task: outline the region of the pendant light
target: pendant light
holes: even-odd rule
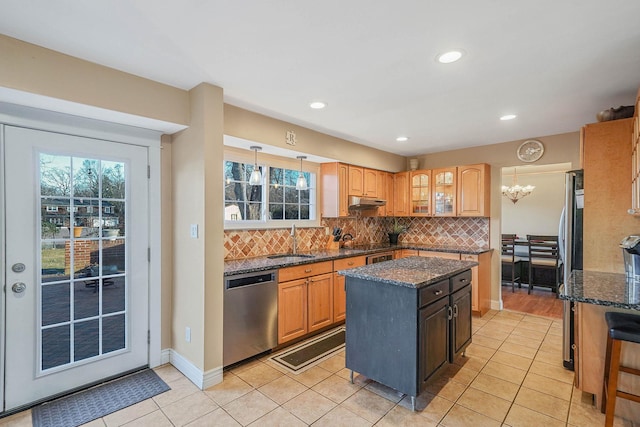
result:
[[[302,160],[308,158],[305,156],[297,156],[298,159],[300,159],[300,169],[297,181],[296,182],[296,190],[305,190],[308,188],[308,184],[306,178],[305,180],[304,174],[302,168]]]
[[[254,168],[249,180],[249,184],[252,185],[261,185],[262,183],[262,176],[259,168],[257,164],[257,152],[263,149],[259,146],[252,146],[249,148],[255,152]]]

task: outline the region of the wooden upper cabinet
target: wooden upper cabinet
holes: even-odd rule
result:
[[[486,217],[490,216],[490,166],[487,164],[477,164],[457,167],[457,216]]]
[[[386,195],[385,193],[386,206],[379,209],[384,209],[384,216],[393,216],[394,210],[394,195],[395,191],[394,184],[394,174],[385,172],[385,177]]]
[[[409,216],[410,212],[409,199],[410,172],[401,172],[394,174],[393,216]]]
[[[418,170],[410,172],[410,196],[411,216],[429,216],[432,214],[431,201],[431,193],[432,175],[430,170]]]
[[[349,177],[348,182],[348,195],[360,196],[364,195],[364,168],[355,166],[348,165],[348,173]]]
[[[456,190],[457,171],[456,167],[448,168],[438,169],[432,170],[433,184],[433,214],[436,216],[456,216]]]
[[[349,166],[342,163],[323,163],[321,166],[321,178],[322,182],[321,199],[321,213],[323,217],[345,217],[349,215],[348,209],[349,187]]]
[[[378,171],[371,169],[363,169],[364,179],[364,190],[363,195],[369,197],[379,197],[378,192]]]

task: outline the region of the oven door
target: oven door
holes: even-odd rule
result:
[[[388,252],[390,253],[379,253],[367,256],[366,259],[366,263],[367,265],[385,261],[388,261],[393,259],[393,253]]]

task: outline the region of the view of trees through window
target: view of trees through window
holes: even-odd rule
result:
[[[315,219],[315,174],[308,172],[303,172],[309,188],[305,190],[297,190],[295,187],[300,171],[282,168],[259,166],[263,179],[263,185],[249,185],[249,179],[255,165],[229,161],[225,161],[224,169],[225,173],[225,221],[258,221],[281,220],[306,220]],[[267,191],[262,187],[266,186]]]

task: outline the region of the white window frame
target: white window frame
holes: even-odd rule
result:
[[[268,188],[267,179],[269,167],[299,170],[301,165],[298,160],[285,158],[261,153],[258,159],[258,165],[263,169],[262,202],[261,216],[264,220],[246,220],[238,221],[224,220],[224,230],[261,229],[291,228],[294,224],[298,227],[320,227],[320,197],[319,193],[320,171],[319,165],[307,162],[307,165],[303,165],[303,171],[312,174],[312,180],[315,179],[315,187],[311,192],[310,198],[315,197],[314,202],[309,204],[315,209],[314,219],[306,220],[270,220],[265,218],[268,211],[267,188]],[[254,154],[243,150],[234,150],[225,148],[223,162],[230,161],[241,163],[250,164],[254,164]],[[225,201],[223,192],[223,198],[222,209],[224,210]],[[222,186],[226,184],[223,178]]]

